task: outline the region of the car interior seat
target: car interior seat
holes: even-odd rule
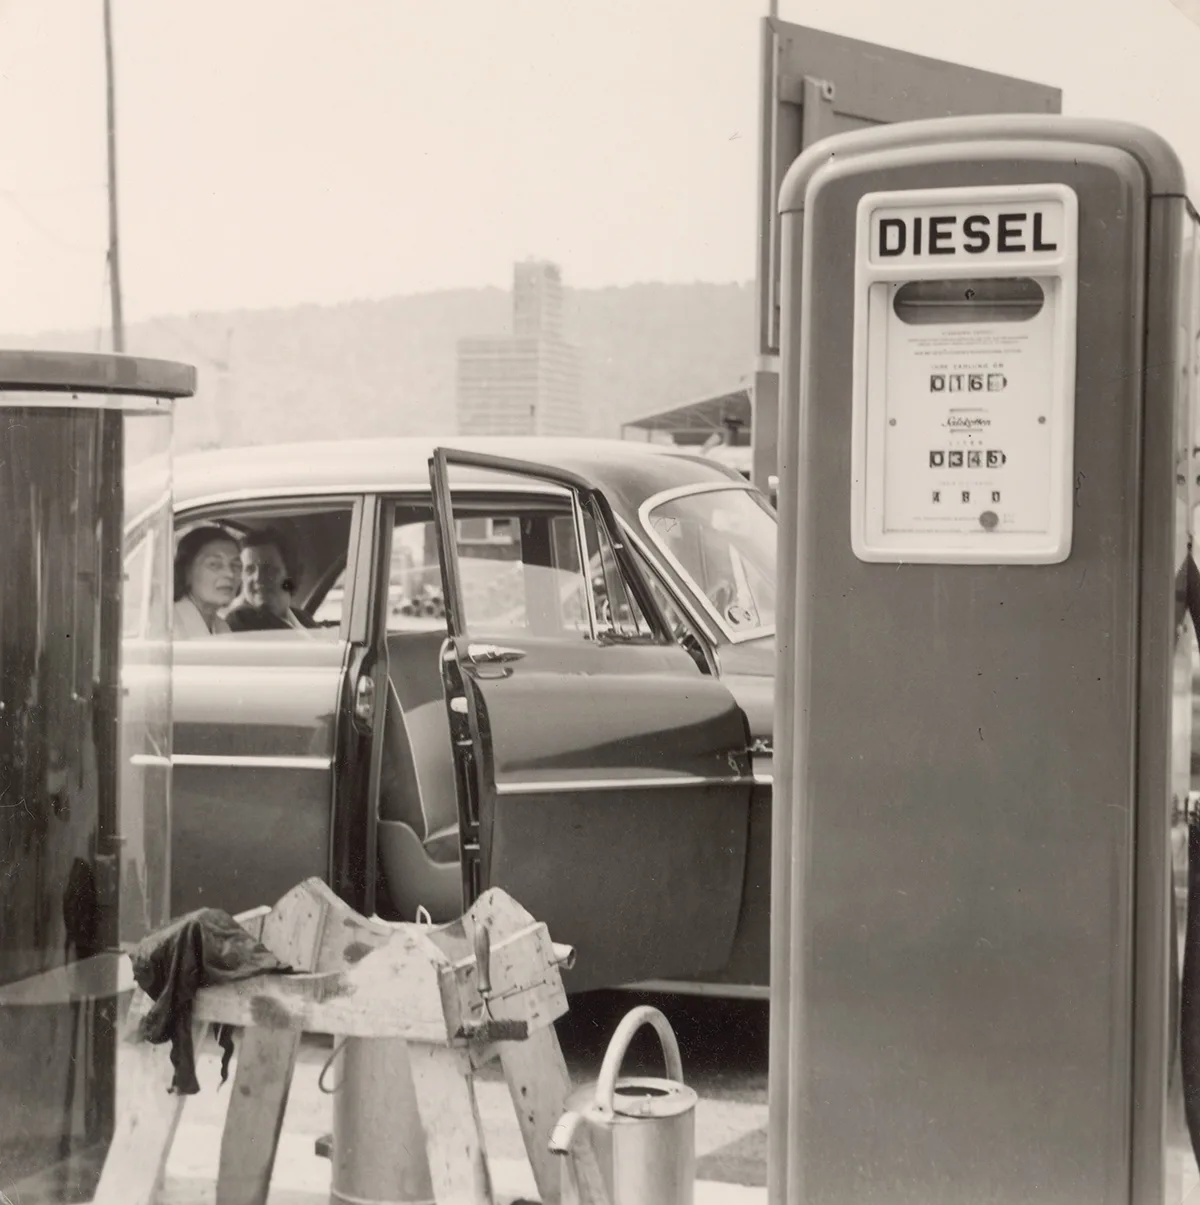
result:
[[[389,900],[400,920],[413,920],[420,906],[438,923],[457,918],[463,911],[457,800],[450,733],[441,684],[439,660],[444,631],[392,634],[388,637],[389,677],[384,716],[384,745],[378,807],[378,846]]]

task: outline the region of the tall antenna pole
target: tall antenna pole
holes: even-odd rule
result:
[[[116,144],[115,127],[115,101],[111,9],[111,0],[103,0],[104,33],[106,69],[107,130],[108,196],[109,240],[108,252],[113,350],[118,353],[124,352],[124,328],[120,276],[119,237],[117,198]]]

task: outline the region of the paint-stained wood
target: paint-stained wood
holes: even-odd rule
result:
[[[252,1026],[244,1030],[239,1041],[234,1085],[223,1131],[215,1205],[266,1205],[302,1032]],[[379,947],[391,938],[387,927],[364,918],[348,907],[320,880],[308,879],[284,896],[274,908],[257,909],[252,917],[240,916],[238,921],[281,961],[303,972],[335,972],[353,964],[363,952]]]
[[[494,1020],[524,1020],[532,1030],[546,1027],[568,1011],[568,1004],[550,935],[543,924],[530,923],[502,937],[493,936],[489,960],[492,988],[491,1015]],[[451,979],[457,998],[456,1011],[473,1023],[482,1020],[482,1001],[478,993],[477,970],[473,953],[469,956],[456,959],[443,975]]]
[[[223,1132],[216,1190],[216,1205],[266,1205],[277,1150],[302,1034],[295,1031],[274,1031],[252,1028],[242,1033],[238,1047],[236,1076]]]
[[[543,1205],[558,1205],[561,1193],[562,1158],[549,1151],[550,1134],[566,1110],[566,1103],[571,1090],[570,1078],[555,1029],[551,1026],[531,1033],[527,1040],[499,1044],[499,1055],[510,1094]]]
[[[187,1097],[169,1093],[174,1073],[167,1048],[127,1037],[118,1047],[117,1084],[118,1106],[115,1131],[92,1205],[154,1205],[163,1182],[167,1159]],[[139,990],[130,1009],[128,1022],[134,1027],[151,1003]],[[197,1054],[203,1049],[210,1028],[198,1023],[192,1033]]]
[[[500,1043],[499,1052],[506,1080],[543,1205],[559,1205],[562,1195],[563,1156],[552,1153],[549,1146],[550,1134],[565,1112],[572,1085],[556,1031],[551,1027],[536,1031],[525,1041]],[[597,1158],[584,1128],[576,1132],[571,1154],[572,1170],[581,1205],[609,1205],[607,1191]]]
[[[241,1026],[234,1085],[223,1135],[216,1205],[266,1205],[300,1039],[304,1032],[363,1038],[400,1038],[408,1041],[417,1101],[437,1205],[492,1205],[493,1200],[474,1083],[474,1068],[500,1057],[544,1203],[558,1202],[560,1165],[548,1152],[549,1133],[562,1114],[570,1084],[552,1023],[568,1009],[558,965],[563,955],[545,928],[502,891],[488,891],[466,915],[449,925],[385,924],[355,914],[320,880],[307,880],[271,907],[240,915],[239,923],[296,972],[201,989],[194,1003],[198,1050],[212,1022]],[[118,1131],[94,1205],[153,1205],[185,1098],[167,1095],[172,1066],[165,1050],[131,1039],[149,1001],[137,992],[121,1050],[126,1071]],[[489,1039],[473,949],[476,925],[487,925],[490,938],[491,1015],[494,1019],[524,1021],[531,1036],[524,1041],[499,1043]],[[598,1205],[603,1203],[603,1186],[591,1152],[581,1152],[583,1179],[599,1185]]]
[[[425,1135],[430,1175],[436,1205],[492,1205],[493,1197],[473,1076],[466,1052],[443,1046],[412,1044],[410,1053],[413,1081]]]
[[[342,956],[353,963],[349,968],[286,976],[263,976],[201,990],[196,999],[196,1018],[222,1023],[367,1038],[403,1038],[409,1041],[448,1042],[472,1033],[484,1016],[472,950],[466,934],[474,930],[456,922],[458,932],[450,933],[415,924],[389,925],[386,941],[375,931],[354,929],[351,939],[342,943]],[[508,925],[509,935],[496,940],[491,947],[492,1018],[527,1022],[531,1030],[547,1026],[568,1009],[552,941],[545,926],[523,918],[520,925]],[[266,938],[277,921],[269,917],[264,924],[264,945],[276,949]],[[304,922],[319,931],[324,921],[306,914]],[[500,900],[491,902],[498,916],[505,915]]]
[[[264,976],[202,990],[196,998],[196,1016],[212,1022],[355,1037],[398,1037],[408,1040],[447,1041],[449,1037],[439,981],[434,968],[399,933],[390,944],[366,959],[356,971],[284,976]]]

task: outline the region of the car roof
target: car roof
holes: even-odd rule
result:
[[[609,439],[530,437],[444,437],[396,437],[251,445],[181,454],[174,459],[172,483],[177,507],[204,498],[240,494],[267,495],[307,486],[319,491],[429,488],[429,459],[436,447],[497,455],[567,469],[596,482],[616,502],[635,510],[651,494],[694,484],[748,483],[735,471],[703,455],[676,446]],[[455,468],[454,482],[496,483],[496,474],[473,468]]]

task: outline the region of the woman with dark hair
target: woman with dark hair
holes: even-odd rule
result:
[[[229,533],[217,526],[204,526],[189,531],[179,540],[174,563],[174,634],[177,639],[230,633],[230,628],[219,612],[232,603],[237,593],[240,571],[238,544]]]
[[[282,533],[273,528],[247,535],[241,542],[241,567],[242,587],[240,600],[227,614],[227,620],[233,632],[293,629],[302,630],[316,626],[311,618],[291,605],[300,567],[291,546]]]

